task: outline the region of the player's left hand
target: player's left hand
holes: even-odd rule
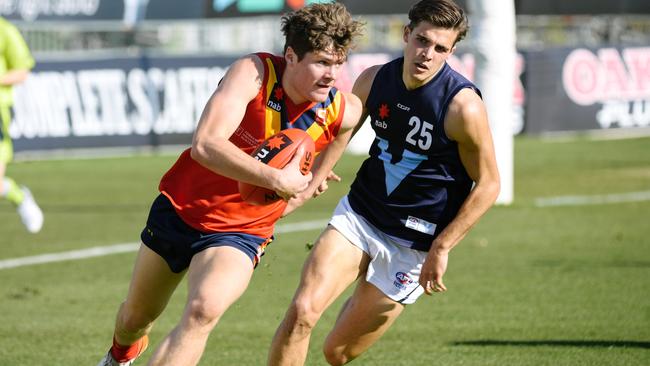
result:
[[[340,182],[341,178],[333,171],[329,171],[328,175],[324,181],[322,181],[314,192],[313,197],[315,197],[319,196],[325,192],[329,187],[328,183],[329,181],[333,181]]]
[[[443,276],[446,271],[448,262],[448,250],[440,249],[434,244],[428,253],[427,257],[422,267],[421,273],[419,278],[419,282],[427,295],[431,295],[435,292],[445,292],[447,289],[442,280]]]
[[[284,217],[288,215],[295,210],[301,206],[307,201],[309,197],[305,197],[305,195],[301,193],[288,200],[285,209],[280,217]]]

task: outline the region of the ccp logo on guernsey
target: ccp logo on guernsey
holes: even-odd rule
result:
[[[213,0],[213,9],[217,12],[222,12],[235,3],[239,12],[245,13],[278,12],[284,10],[286,6],[294,10],[296,10],[312,3],[327,3],[334,2],[334,0]]]
[[[402,272],[397,272],[395,275],[395,281],[393,282],[394,286],[402,290],[407,288],[407,286],[414,282],[412,278],[406,273]]]

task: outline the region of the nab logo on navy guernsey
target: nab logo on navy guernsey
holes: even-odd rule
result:
[[[407,273],[401,272],[397,272],[395,275],[396,280],[393,283],[396,287],[400,289],[404,289],[413,282],[413,281]]]
[[[378,116],[382,119],[380,120],[378,119],[374,121],[375,126],[383,129],[387,129],[388,127],[387,123],[385,121],[386,117],[387,119],[390,113],[390,110],[387,104],[382,103],[379,108]]]

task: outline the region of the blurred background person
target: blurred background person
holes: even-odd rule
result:
[[[1,52],[0,63],[0,116],[1,120],[0,133],[0,196],[15,205],[23,223],[30,233],[36,233],[41,230],[43,223],[43,213],[36,203],[31,193],[27,187],[18,185],[13,179],[5,175],[7,164],[13,159],[13,148],[11,139],[9,135],[9,127],[11,120],[11,108],[13,104],[13,86],[23,82],[27,77],[35,63],[30,51],[20,33],[15,26],[3,18],[0,18],[0,48]]]

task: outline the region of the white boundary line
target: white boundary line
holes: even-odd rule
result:
[[[137,251],[140,245],[139,241],[138,243],[126,243],[107,246],[103,246],[65,252],[44,254],[40,255],[1,260],[0,261],[0,270],[39,264],[83,259],[101,256]],[[329,220],[314,220],[281,225],[277,225],[275,232],[277,234],[306,231],[324,228]]]
[[[140,243],[126,243],[114,245],[97,247],[71,251],[0,260],[0,270],[32,265],[39,264],[83,259],[114,254],[137,251],[139,247]],[[536,199],[534,205],[538,207],[569,206],[587,205],[610,204],[630,202],[650,201],[650,191],[635,192],[601,195],[579,196],[561,196]],[[313,220],[276,226],[276,234],[306,231],[324,228],[328,221],[326,220]]]
[[[650,201],[650,191],[638,191],[640,192],[635,192],[600,195],[584,195],[562,196],[543,198],[539,198],[535,200],[535,207],[566,206],[590,205],[611,204],[630,202]]]

